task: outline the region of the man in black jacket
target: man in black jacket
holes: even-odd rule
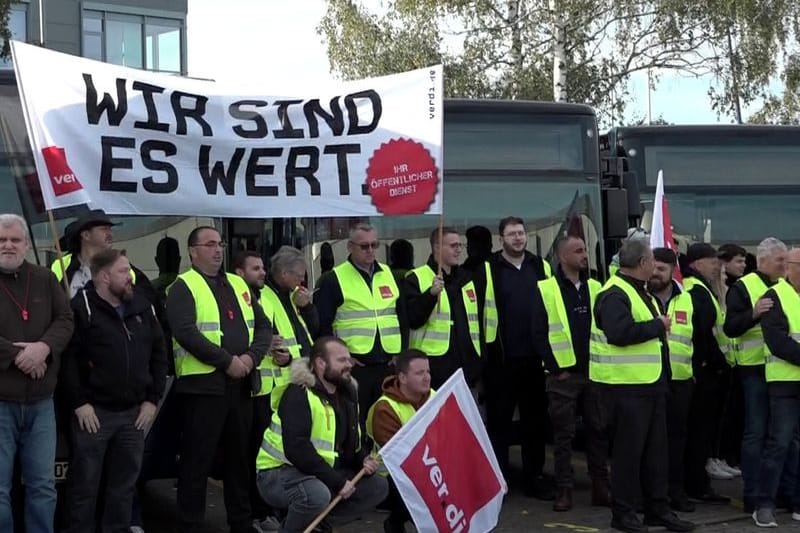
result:
[[[552,482],[543,475],[548,418],[544,371],[540,354],[536,352],[531,325],[534,319],[534,294],[537,290],[537,282],[550,276],[550,267],[539,257],[526,250],[527,234],[523,220],[517,217],[507,217],[500,221],[499,230],[502,240],[502,250],[489,257],[498,316],[498,332],[496,342],[489,344],[485,375],[487,419],[487,429],[501,469],[508,476],[508,454],[513,432],[512,421],[517,405],[520,417],[524,490],[526,495],[545,500],[554,500],[555,492]],[[475,274],[479,294],[483,294],[486,281],[480,279],[484,269],[476,269]]]
[[[465,379],[471,387],[477,383],[482,371],[480,323],[478,310],[480,305],[478,292],[475,288],[470,272],[458,266],[462,246],[459,233],[453,228],[443,228],[441,246],[438,229],[430,233],[431,252],[426,264],[411,271],[405,278],[402,293],[404,297],[410,333],[410,348],[417,349],[429,356],[431,375],[431,387],[439,389],[447,379],[461,367],[464,371]],[[440,275],[437,260],[440,256],[442,262]]]
[[[152,422],[165,385],[167,366],[164,338],[152,306],[145,298],[133,291],[129,262],[123,250],[107,249],[94,254],[91,261],[92,280],[71,301],[76,323],[75,333],[65,356],[64,387],[75,415],[71,423],[72,455],[68,477],[67,502],[68,515],[66,531],[78,533],[95,530],[96,504],[101,474],[106,471],[105,508],[102,513],[101,526],[102,531],[124,531],[131,523],[131,507],[144,451],[144,431]]]
[[[373,508],[388,495],[388,486],[385,478],[374,475],[379,465],[361,446],[356,386],[349,374],[353,364],[345,343],[335,337],[321,337],[314,345],[310,359],[303,358],[293,362],[291,368],[291,384],[282,392],[277,413],[273,417],[272,424],[266,432],[257,461],[259,489],[266,502],[275,508],[288,510],[281,533],[302,532],[338,493],[343,499],[330,514],[332,519],[354,517]],[[356,484],[350,480],[363,467],[367,475]]]
[[[605,285],[594,306],[595,331],[590,344],[590,379],[604,388],[612,431],[612,528],[631,533],[647,532],[647,525],[661,525],[672,531],[691,531],[695,525],[680,519],[668,509],[668,456],[666,446],[666,403],[670,370],[666,337],[672,323],[644,286],[654,273],[655,263],[652,250],[646,242],[639,240],[624,241],[619,253],[619,271]],[[644,525],[636,513],[637,505],[643,503],[645,514]]]
[[[248,448],[252,409],[252,373],[270,348],[271,328],[261,308],[244,280],[235,274],[226,274],[221,270],[225,243],[214,227],[201,226],[192,231],[187,240],[193,268],[181,274],[170,288],[167,301],[167,315],[174,339],[173,346],[177,374],[176,391],[183,399],[184,419],[177,493],[177,499],[181,531],[197,532],[204,520],[207,482],[218,446],[222,449],[224,496],[228,520],[233,533],[252,531],[251,512],[248,494],[250,471]]]

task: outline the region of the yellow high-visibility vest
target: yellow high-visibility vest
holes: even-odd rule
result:
[[[772,288],[774,289],[788,323],[789,330],[788,335],[796,342],[800,342],[800,296],[791,284],[782,278]],[[800,367],[772,354],[767,346],[766,350],[767,356],[765,370],[766,382],[800,381]]]
[[[742,335],[733,339],[736,364],[742,366],[755,366],[765,364],[767,351],[764,344],[763,335],[760,324],[756,324]],[[736,282],[742,284],[750,299],[752,307],[767,292],[768,287],[757,273],[753,272],[746,275]]]
[[[677,381],[684,381],[692,378],[693,374],[692,360],[693,350],[693,302],[688,290],[684,290],[678,295],[671,299],[668,305],[667,314],[671,320],[670,330],[667,335],[669,351],[669,358],[671,370],[672,380]]]
[[[655,383],[660,377],[662,370],[661,350],[662,346],[661,339],[657,338],[629,346],[619,346],[608,343],[604,333],[593,319],[590,340],[590,379],[595,382],[615,385],[628,384],[646,384]],[[629,299],[634,322],[649,322],[658,317],[647,305],[637,290],[620,276],[615,275],[609,278],[598,296],[595,306],[601,301],[603,292],[613,287],[619,287]],[[658,309],[657,302],[651,297],[653,308]]]
[[[699,286],[709,294],[714,305],[716,313],[716,318],[713,331],[719,347],[729,365],[734,367],[735,363],[734,352],[732,348],[731,341],[724,332],[723,329],[725,318],[725,314],[715,294],[702,281],[695,277],[688,277],[683,280],[683,284],[686,291],[691,291],[694,287]]]
[[[204,337],[217,346],[221,346],[222,338],[222,331],[217,301],[205,278],[194,269],[190,269],[177,277],[185,283],[193,298],[195,306],[196,326],[199,331]],[[236,300],[248,331],[248,343],[253,342],[255,319],[250,289],[242,278],[234,274],[226,273],[226,277],[236,296]],[[173,337],[173,352],[175,360],[175,371],[178,378],[190,375],[209,374],[215,371],[215,367],[202,362],[187,351]]]
[[[413,349],[417,349],[432,357],[444,355],[448,351],[450,344],[450,332],[453,321],[447,291],[443,289],[439,296],[439,301],[427,321],[422,327],[412,330],[410,334],[409,347]],[[477,296],[474,284],[471,280],[461,288],[462,298],[467,316],[470,339],[477,354],[481,356],[480,339],[480,328],[478,310]],[[436,273],[426,264],[415,269],[408,273],[407,276],[417,276],[420,291],[425,292],[432,286]]]
[[[351,354],[356,355],[366,355],[373,350],[376,332],[380,333],[381,346],[387,354],[398,354],[401,349],[401,333],[396,308],[399,292],[395,279],[388,266],[380,263],[373,276],[371,290],[360,273],[350,261],[346,261],[332,269],[339,282],[343,297],[343,302],[337,310],[333,323],[334,334],[346,343]]]
[[[550,346],[559,368],[568,368],[576,365],[576,360],[567,311],[559,284],[559,280],[555,276],[538,282],[538,289],[543,300],[548,319],[548,338]],[[594,321],[591,314],[596,298],[602,287],[600,283],[593,279],[587,279],[588,284],[590,321]]]

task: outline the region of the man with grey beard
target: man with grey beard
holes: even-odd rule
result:
[[[60,362],[61,353],[68,343],[73,330],[73,321],[67,297],[53,274],[46,269],[26,262],[25,256],[31,245],[25,220],[15,214],[0,214],[0,315],[3,319],[0,323],[0,532],[15,531],[11,509],[10,494],[14,464],[18,460],[22,476],[25,480],[24,519],[26,530],[49,533],[53,531],[56,502],[54,471],[56,444],[56,428],[53,398]]]

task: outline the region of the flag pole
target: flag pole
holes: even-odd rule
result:
[[[437,275],[441,277],[443,269],[442,268],[443,242],[443,212],[439,215],[438,236],[438,240],[439,250],[437,260],[438,269]],[[441,291],[437,296],[437,313],[440,312],[441,298]],[[441,289],[444,290],[444,287]]]
[[[57,254],[57,260],[61,269],[62,275],[61,280],[69,298],[73,297],[72,296],[68,279],[67,280],[66,269],[63,257],[63,253],[59,242],[57,229],[51,208],[47,210],[47,211],[54,244]]]
[[[342,499],[341,493],[335,497],[321,513],[316,517],[312,523],[307,526],[303,533],[311,533],[318,524],[324,520],[324,519]],[[355,486],[366,473],[366,469],[362,468],[351,481]]]

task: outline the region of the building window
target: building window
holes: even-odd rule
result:
[[[8,27],[11,33],[12,39],[23,42],[27,42],[27,4],[15,4],[10,7],[8,22]],[[0,60],[0,70],[13,69],[13,64],[11,58]]]
[[[84,10],[82,27],[83,43],[83,56],[89,58],[129,67],[166,72],[180,73],[184,71],[182,63],[182,42],[184,38],[184,24],[182,20],[159,17],[124,14],[93,10]]]

